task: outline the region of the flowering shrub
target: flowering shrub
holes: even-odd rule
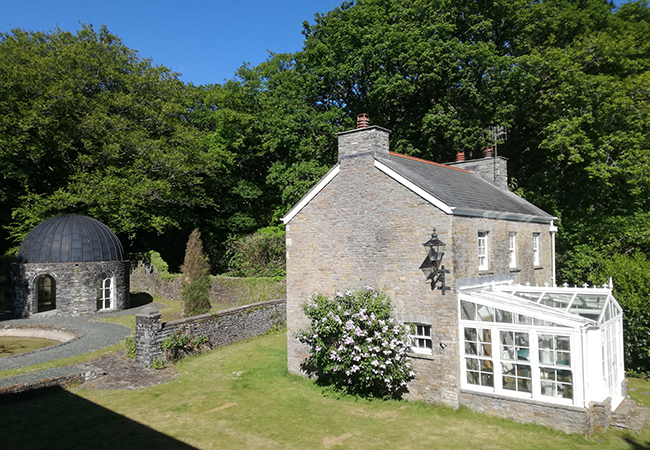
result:
[[[367,397],[398,398],[409,389],[407,382],[416,377],[405,353],[409,350],[407,342],[408,328],[392,317],[392,309],[389,298],[381,292],[369,287],[357,291],[337,292],[334,297],[328,298],[320,294],[315,294],[303,307],[303,311],[311,320],[310,329],[298,331],[296,335],[300,342],[309,345],[310,351],[306,364],[308,370],[318,374],[319,380],[347,393]]]

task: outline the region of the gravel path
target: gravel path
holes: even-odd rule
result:
[[[29,366],[87,353],[96,350],[111,346],[122,341],[133,334],[131,328],[120,324],[92,321],[96,319],[136,314],[143,307],[110,313],[100,313],[93,315],[81,317],[60,317],[52,315],[47,316],[39,315],[25,319],[20,319],[1,321],[0,326],[8,326],[43,325],[58,328],[63,328],[76,331],[80,337],[65,343],[52,347],[37,350],[33,352],[0,358],[0,376],[2,371]],[[79,372],[81,368],[73,366],[66,366],[32,373],[4,378],[0,378],[0,388],[20,383],[61,376]],[[144,306],[152,306],[162,309],[166,305],[157,303]]]

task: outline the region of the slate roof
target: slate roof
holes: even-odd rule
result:
[[[549,214],[527,201],[509,191],[501,189],[470,171],[413,157],[390,152],[387,157],[373,155],[376,167],[425,198],[448,214],[542,223],[549,223],[558,218]],[[341,171],[338,163],[282,218],[283,223],[288,223]]]
[[[548,222],[557,218],[551,215],[511,192],[503,190],[473,174],[469,171],[390,152],[389,158],[375,157],[375,159],[432,196],[449,206],[453,214],[490,217],[504,217],[514,215],[513,219]]]
[[[63,215],[48,219],[36,226],[25,238],[19,249],[17,256],[17,263],[56,263],[79,262],[121,261],[125,258],[122,246],[116,235],[104,224],[90,217],[79,215]]]

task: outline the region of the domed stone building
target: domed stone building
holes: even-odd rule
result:
[[[36,313],[55,311],[56,315],[73,316],[85,315],[101,311],[120,310],[129,306],[129,261],[125,260],[122,246],[116,235],[104,224],[87,216],[77,215],[63,215],[46,220],[38,225],[26,236],[17,254],[17,261],[12,268],[12,288],[13,312],[16,317],[27,317]]]

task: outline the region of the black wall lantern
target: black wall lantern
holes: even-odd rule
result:
[[[452,289],[445,285],[445,274],[450,272],[445,269],[444,265],[440,265],[443,257],[446,244],[439,239],[435,228],[434,228],[430,239],[423,244],[427,252],[427,256],[421,265],[420,268],[425,275],[427,280],[431,280],[431,289],[437,289],[441,290],[444,296],[446,290]],[[437,286],[439,282],[441,286]]]

